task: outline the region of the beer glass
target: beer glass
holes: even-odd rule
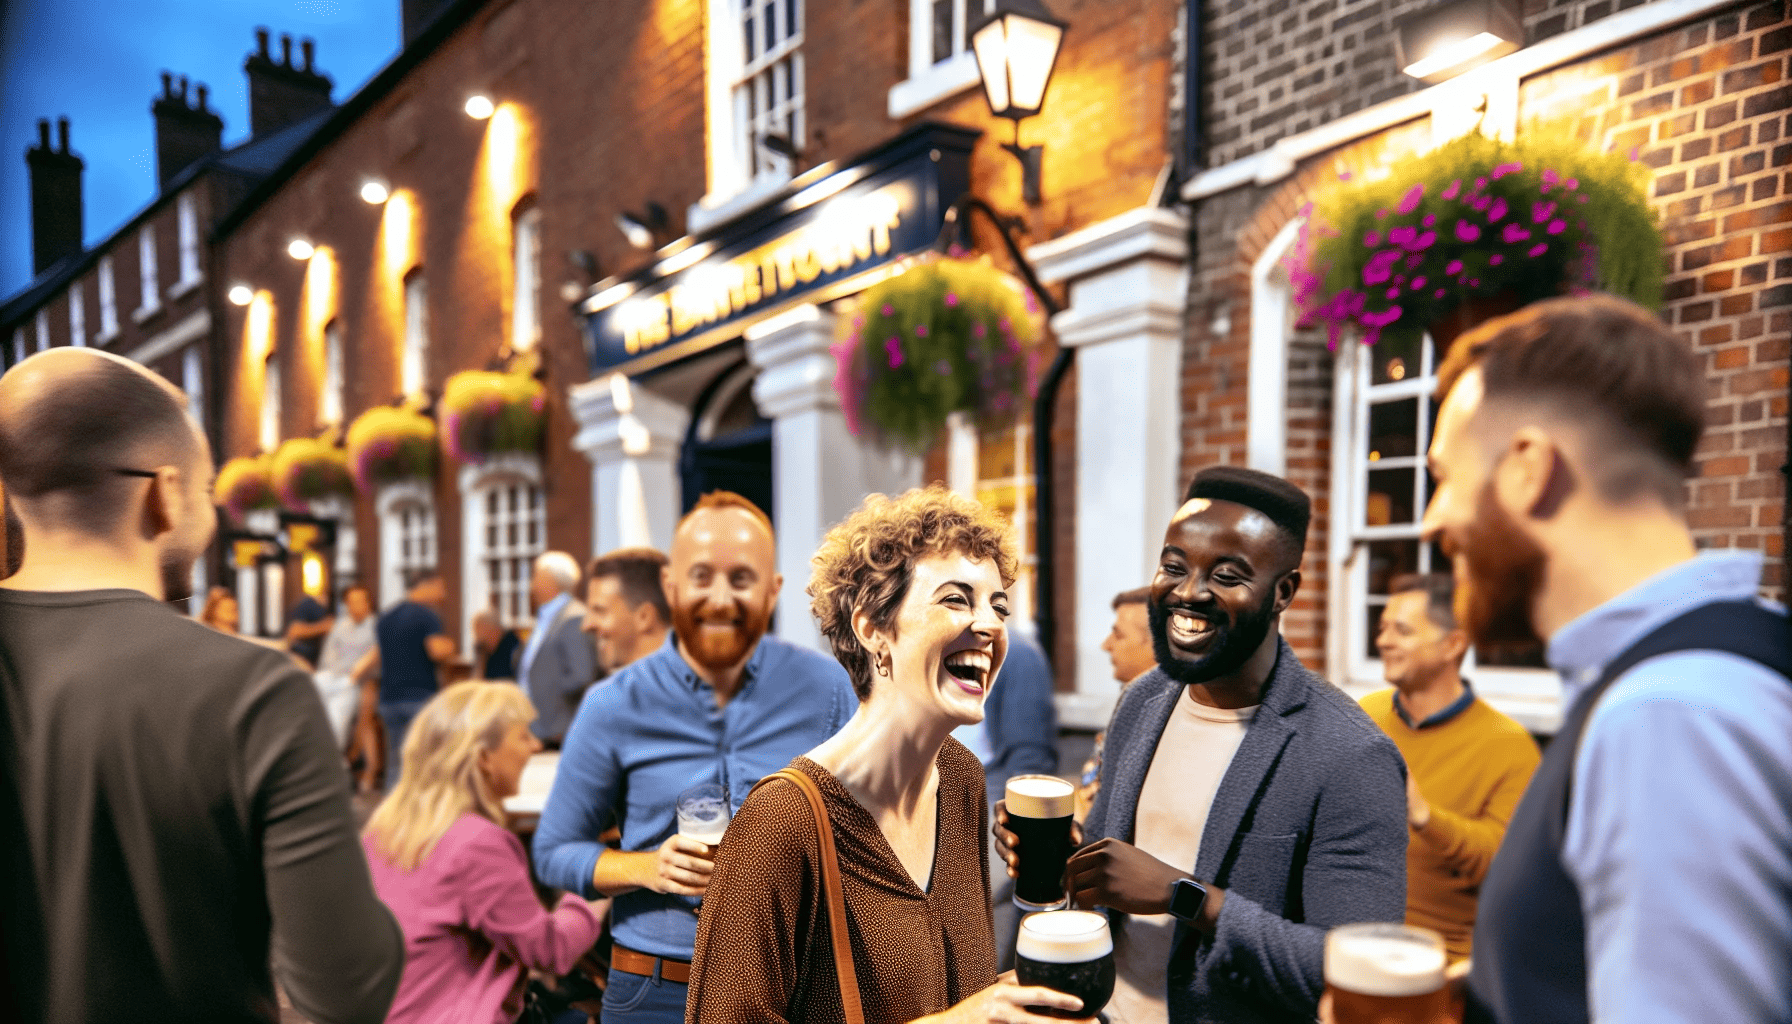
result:
[[[1021,910],[1034,912],[1057,909],[1066,905],[1063,877],[1067,862],[1072,852],[1071,836],[1075,787],[1066,780],[1046,775],[1019,775],[1008,780],[1005,791],[1007,828],[1016,835],[1017,875],[1013,901]]]
[[[1324,977],[1332,999],[1334,1024],[1440,1024],[1453,1019],[1446,981],[1446,955],[1442,937],[1432,930],[1396,924],[1352,924],[1334,928],[1327,934],[1324,957]]]
[[[1015,977],[1021,985],[1043,987],[1084,1000],[1082,1010],[1074,1012],[1045,1007],[1029,1007],[1032,1012],[1051,1017],[1077,1019],[1092,1018],[1104,1008],[1114,992],[1116,971],[1108,922],[1103,914],[1086,911],[1064,910],[1035,913],[1022,919],[1016,943]]]
[[[725,790],[719,784],[703,784],[685,790],[679,794],[676,805],[678,833],[707,846],[712,852],[721,842],[731,816]]]

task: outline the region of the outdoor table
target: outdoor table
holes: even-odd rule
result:
[[[511,817],[512,830],[521,833],[532,833],[538,823],[554,780],[560,755],[558,751],[542,751],[532,756],[520,776],[518,793],[504,800],[504,808]]]

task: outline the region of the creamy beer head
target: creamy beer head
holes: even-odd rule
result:
[[[1020,775],[1007,780],[1005,795],[1006,809],[1009,814],[1027,818],[1046,819],[1070,817],[1074,810],[1074,787],[1070,782],[1056,777],[1041,775]]]
[[[1393,924],[1363,924],[1341,926],[1328,932],[1324,957],[1324,974],[1327,984],[1337,989],[1369,996],[1408,997],[1435,992],[1445,985],[1446,955],[1439,935],[1428,930]]]
[[[1016,946],[1016,955],[1039,963],[1068,964],[1091,962],[1111,954],[1113,947],[1107,919],[1104,915],[1088,911],[1064,910],[1032,914],[1022,919]]]

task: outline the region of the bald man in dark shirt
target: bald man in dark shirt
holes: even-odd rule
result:
[[[404,957],[402,933],[374,894],[352,817],[348,780],[312,683],[285,655],[197,625],[165,603],[183,597],[191,565],[215,534],[210,453],[178,390],[131,362],[91,349],[61,348],[31,357],[0,377],[0,483],[23,534],[23,563],[0,586],[0,818],[8,906],[0,946],[7,973],[0,1019],[60,1021],[278,1021],[273,979],[277,975],[296,1008],[317,1024],[381,1021],[397,986]]]

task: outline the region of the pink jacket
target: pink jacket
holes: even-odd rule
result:
[[[583,900],[569,893],[550,914],[535,896],[524,849],[518,837],[482,817],[468,813],[455,822],[416,871],[406,872],[384,859],[371,838],[362,840],[377,893],[395,915],[406,937],[406,960],[402,980],[387,1019],[392,1024],[434,1024],[438,1022],[511,1022],[521,1013],[524,967],[565,974],[598,937],[602,923]]]

